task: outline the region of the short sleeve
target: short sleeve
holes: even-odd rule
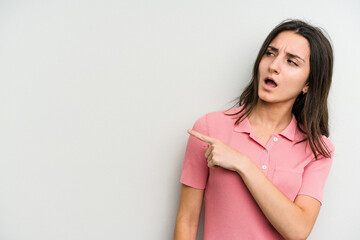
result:
[[[334,151],[334,146],[328,138],[324,137],[325,142],[329,148],[331,156],[329,158],[325,158],[321,154],[316,161],[315,157],[304,169],[302,183],[302,185],[299,191],[298,195],[307,195],[312,197],[318,200],[322,203],[323,197],[323,192],[326,180],[330,171],[333,159]]]
[[[196,138],[189,134],[185,154],[183,161],[182,173],[181,174],[180,182],[191,187],[199,189],[205,189],[206,184],[208,176],[208,171],[207,160],[205,157],[205,147],[208,147],[208,144]],[[208,135],[208,131],[207,124],[206,115],[205,115],[197,119],[192,129],[203,134]]]

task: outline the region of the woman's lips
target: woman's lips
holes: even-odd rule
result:
[[[264,87],[267,89],[273,89],[277,87],[277,85],[275,81],[269,78],[266,78],[264,81]]]

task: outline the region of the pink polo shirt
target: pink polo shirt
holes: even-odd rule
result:
[[[237,116],[229,116],[222,114],[237,112],[241,107],[226,111],[218,111],[205,114],[196,121],[192,129],[209,136],[219,139],[249,157],[278,189],[292,201],[300,194],[308,195],[322,202],[324,185],[332,163],[332,158],[319,157],[316,161],[309,146],[305,142],[294,144],[305,137],[297,128],[297,122],[293,114],[291,123],[280,134],[273,134],[265,147],[254,134],[246,117],[239,125],[234,126]],[[231,240],[235,239],[256,240],[283,239],[266,218],[243,182],[240,176],[235,172],[220,168],[208,168],[204,148],[209,145],[194,137],[189,135],[184,158],[180,183],[199,189],[205,189],[204,198],[205,213],[204,230],[204,240]],[[323,138],[330,149],[333,157],[334,147],[330,140],[324,136]]]

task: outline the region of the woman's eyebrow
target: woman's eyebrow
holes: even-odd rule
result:
[[[304,62],[306,61],[297,55],[290,53],[287,52],[286,55],[292,58],[297,58],[303,61]],[[268,46],[268,48],[275,52],[279,52],[280,51],[276,48],[272,46]]]

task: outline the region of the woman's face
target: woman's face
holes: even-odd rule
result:
[[[300,92],[307,92],[306,82],[310,71],[310,48],[307,39],[302,36],[291,31],[283,31],[277,35],[269,45],[265,54],[262,58],[259,65],[259,79],[258,94],[260,99],[266,102],[273,103],[288,103],[292,106]]]

